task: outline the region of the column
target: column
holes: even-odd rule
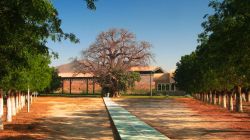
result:
[[[88,94],[88,77],[86,80],[86,94]]]
[[[64,80],[62,79],[61,87],[62,89],[62,95],[64,92]]]
[[[150,72],[150,94],[152,97],[152,86],[151,88],[152,80],[152,72]]]
[[[93,85],[92,88],[93,86],[93,91],[92,91],[94,95],[95,93],[95,82],[93,77],[92,81],[93,79],[92,83],[93,81]]]
[[[71,88],[72,80],[70,78],[70,95],[71,93]]]

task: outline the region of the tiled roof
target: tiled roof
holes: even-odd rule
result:
[[[74,70],[73,63],[67,63],[69,64],[64,64],[57,67],[55,68],[58,70],[59,76],[64,77],[93,77],[93,74],[89,73],[84,74],[82,73],[76,74],[76,71]],[[131,66],[130,71],[143,72],[150,72],[163,73],[163,71],[160,67],[152,66],[135,66],[137,67],[132,67]]]
[[[74,72],[73,65],[73,63],[67,63],[69,64],[64,64],[57,67],[56,68],[58,71],[58,73],[70,73]]]
[[[131,66],[130,71],[135,71],[139,72],[150,71],[154,72],[159,70],[163,72],[163,71],[160,67],[152,66],[135,66],[137,67],[132,67]]]
[[[83,73],[76,74],[71,72],[72,73],[69,72],[67,73],[59,73],[59,76],[62,77],[93,77],[93,74],[87,73],[83,74]]]
[[[135,66],[137,67],[132,67],[131,66],[130,71],[151,71],[153,72],[159,70],[163,71],[160,67],[154,66]],[[56,67],[59,73],[70,73],[75,72],[73,67],[73,63],[67,63],[69,64],[64,64],[57,67]]]
[[[154,76],[154,80],[160,82],[170,82],[171,80],[170,81],[171,78],[169,73],[163,73],[159,74],[155,74]]]

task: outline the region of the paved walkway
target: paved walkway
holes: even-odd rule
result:
[[[170,139],[158,131],[147,124],[140,120],[135,116],[130,113],[125,109],[121,107],[110,99],[111,98],[104,98],[104,101],[115,126],[118,132],[119,137],[123,140],[165,140]]]

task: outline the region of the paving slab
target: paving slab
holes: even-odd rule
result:
[[[139,119],[135,116],[133,115],[125,109],[118,104],[112,101],[110,98],[104,97],[104,101],[107,108],[112,121],[113,121],[114,126],[116,129],[118,133],[120,139],[125,140],[168,140],[170,139],[155,129]]]

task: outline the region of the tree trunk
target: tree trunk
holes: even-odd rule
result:
[[[250,102],[250,90],[246,92],[246,102]]]
[[[197,94],[193,93],[191,94],[194,99],[196,99],[196,95]]]
[[[24,107],[26,103],[25,99],[25,95],[26,94],[22,93],[22,107]]]
[[[241,93],[242,97],[242,101],[246,102],[246,92],[243,92]]]
[[[210,103],[210,100],[209,95],[210,97],[210,92],[205,93],[207,94],[207,103]]]
[[[242,99],[241,86],[236,86],[236,112],[243,112],[242,103]]]
[[[18,92],[16,92],[15,95],[15,103],[16,107],[15,105],[16,111],[17,114],[19,111],[19,107],[18,96]]]
[[[110,88],[109,93],[110,91],[110,97],[117,97],[118,93],[115,89],[116,88]]]
[[[31,111],[30,110],[30,91],[28,87],[27,101],[27,112]]]
[[[220,105],[221,105],[221,94],[222,93],[218,92],[218,100],[217,104]]]
[[[214,92],[216,91],[212,92],[212,104],[216,105],[216,92]]]
[[[204,103],[205,97],[203,91],[201,94],[202,100]]]
[[[2,117],[0,117],[0,130],[4,130],[3,121],[2,122]]]
[[[210,92],[207,92],[207,103],[210,103],[210,99],[211,101],[210,96]]]
[[[2,115],[3,117],[3,93],[1,89],[0,90],[0,130],[3,130],[4,129],[3,124]]]
[[[3,97],[3,93],[0,89],[0,119],[2,117],[4,112],[3,109],[3,104],[4,102]]]
[[[13,91],[11,94],[11,102],[12,106],[11,104],[12,110],[12,116],[15,116],[16,114],[16,110],[15,105],[16,107],[15,102],[15,95]]]
[[[22,92],[18,92],[18,96],[19,104],[19,110],[23,109],[22,108],[21,93]]]
[[[206,99],[206,103],[209,103],[209,96],[207,92],[205,92]]]
[[[22,109],[23,107],[23,93],[21,91],[20,95],[21,107]]]
[[[107,95],[105,94],[109,93],[109,88],[107,87],[102,87],[101,93],[102,95],[102,97],[106,97]]]
[[[204,92],[202,93],[203,95],[203,102],[207,101],[206,100],[206,96]]]
[[[115,91],[113,97],[119,97],[119,92],[117,91]]]
[[[232,92],[228,92],[228,109],[229,111],[233,111],[233,93]]]
[[[207,104],[208,100],[208,96],[207,92],[204,92],[205,97],[205,101]]]
[[[209,91],[209,103],[212,104],[212,91]]]
[[[226,91],[223,91],[222,96],[222,107],[225,108],[227,107],[226,96]]]
[[[8,92],[7,99],[7,122],[11,122],[12,120],[12,114],[11,101],[11,94],[10,96],[11,92]]]
[[[30,94],[30,106],[33,102],[32,91]]]

